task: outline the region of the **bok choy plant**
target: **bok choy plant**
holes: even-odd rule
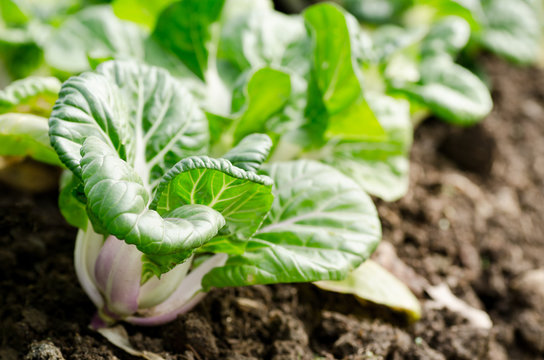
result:
[[[417,111],[432,113],[454,124],[471,125],[491,110],[489,91],[478,77],[455,62],[472,37],[472,23],[459,14],[454,17],[439,16],[421,29],[384,25],[370,31],[361,27],[357,19],[335,4],[318,4],[297,15],[280,14],[267,0],[192,0],[151,2],[114,0],[111,5],[63,7],[64,13],[56,17],[39,7],[11,7],[13,12],[3,14],[0,26],[9,30],[0,42],[16,52],[28,44],[40,51],[39,63],[32,66],[49,75],[14,81],[0,93],[0,155],[27,156],[64,168],[58,206],[69,223],[79,228],[75,253],[76,271],[81,284],[98,309],[93,325],[97,328],[122,320],[141,325],[163,324],[191,308],[213,287],[345,279],[342,292],[350,284],[368,284],[361,288],[372,289],[372,282],[360,281],[366,276],[387,279],[374,264],[353,272],[372,253],[380,238],[380,223],[369,194],[392,202],[408,191],[409,154]],[[29,69],[8,69],[9,76],[19,77]],[[402,14],[408,8],[400,0],[394,14]],[[5,51],[0,59],[9,61]]]
[[[372,201],[354,181],[331,167],[308,159],[263,165],[273,144],[267,135],[255,133],[245,136],[229,151],[217,158],[207,156],[210,136],[206,117],[188,91],[164,70],[128,61],[112,61],[100,65],[95,72],[88,72],[71,78],[63,84],[49,120],[49,133],[52,145],[69,172],[65,176],[61,193],[61,209],[71,223],[80,228],[76,243],[75,258],[77,273],[82,285],[99,310],[93,325],[99,327],[120,320],[142,325],[155,325],[169,321],[194,306],[211,287],[219,287],[343,278],[371,254],[380,239],[380,225]]]

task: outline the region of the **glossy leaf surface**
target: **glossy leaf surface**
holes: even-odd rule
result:
[[[82,177],[88,208],[108,233],[135,245],[142,252],[154,255],[167,255],[181,252],[186,259],[194,249],[201,246],[215,235],[224,224],[224,219],[219,213],[209,207],[198,205],[191,205],[177,208],[170,211],[162,217],[155,211],[148,209],[149,195],[139,176],[126,162],[119,158],[118,153],[104,142],[98,138],[91,136],[85,141],[81,151],[83,157],[81,161]]]
[[[351,52],[350,36],[344,13],[337,7],[331,4],[315,5],[307,9],[304,14],[304,18],[310,29],[313,40],[313,58],[312,75],[314,79],[313,84],[319,91],[310,92],[310,96],[319,96],[329,115],[328,125],[326,131],[328,137],[340,136],[344,138],[361,139],[383,136],[383,131],[367,103],[363,95],[359,78],[354,69],[354,59]],[[317,101],[309,101],[309,104],[313,104]]]
[[[255,232],[269,210],[273,200],[271,179],[251,171],[247,171],[232,165],[227,159],[215,159],[202,156],[183,159],[170,170],[164,177],[159,186],[151,207],[157,210],[160,214],[164,214],[184,205],[193,204],[200,204],[216,210],[225,218],[229,232],[242,239],[249,237]]]
[[[81,158],[80,148],[84,140],[90,136],[96,136],[118,152],[121,159],[129,162],[143,179],[145,186],[150,189],[156,185],[164,173],[180,159],[205,152],[209,135],[206,118],[191,95],[173,78],[165,70],[131,62],[109,62],[102,65],[93,73],[86,73],[68,80],[63,86],[50,119],[50,132],[51,140],[61,159],[76,175],[80,176],[79,162]]]
[[[380,225],[375,208],[370,199],[357,184],[333,168],[316,162],[300,160],[293,162],[269,164],[263,169],[263,173],[268,175],[274,180],[275,186],[274,193],[275,199],[270,212],[262,226],[248,242],[244,254],[230,256],[225,266],[213,269],[203,280],[203,288],[286,282],[296,282],[313,281],[317,279],[342,279],[372,253],[380,238]]]

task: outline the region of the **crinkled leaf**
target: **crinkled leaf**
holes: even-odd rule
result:
[[[170,50],[174,54],[196,75],[203,80],[208,66],[208,50],[207,45],[211,38],[211,25],[219,19],[224,2],[224,0],[183,0],[173,4],[164,10],[159,17],[153,35],[156,40],[166,49]]]
[[[36,160],[48,163],[54,165],[61,165],[59,158],[50,144],[48,134],[48,128],[47,119],[45,118],[30,114],[14,113],[0,114],[0,155],[21,156],[30,156]]]
[[[151,255],[167,255],[175,259],[178,264],[190,256],[192,252],[215,236],[225,222],[221,214],[209,207],[198,205],[189,205],[177,208],[163,214],[163,218],[157,212],[148,208],[150,197],[139,176],[129,164],[120,158],[116,150],[98,138],[91,136],[86,139],[81,149],[82,157],[81,162],[82,176],[88,211],[92,213],[108,233],[135,245],[142,252]],[[161,262],[161,271],[166,270]]]
[[[61,84],[57,78],[51,77],[30,77],[13,82],[4,89],[0,91],[0,113],[12,112],[21,113],[29,113],[42,116],[48,116],[60,90]]]
[[[122,19],[129,20],[133,22],[138,23],[149,29],[153,28],[161,11],[176,0],[155,0],[151,1],[143,0],[114,0],[112,3],[113,10],[116,16]]]
[[[205,153],[207,147],[208,137],[208,125],[205,117],[188,91],[164,70],[131,62],[113,61],[102,64],[95,73],[86,73],[68,80],[63,85],[50,119],[50,135],[52,143],[61,159],[76,175],[80,176],[80,146],[88,136],[96,136],[118,151],[120,158],[129,162],[143,179],[145,186],[151,189],[159,182],[163,174],[179,160],[188,156]]]
[[[110,6],[102,5],[87,8],[68,18],[52,35],[44,45],[46,63],[57,69],[71,73],[77,73],[90,69],[89,57],[96,59],[144,59],[144,48],[145,32],[135,24],[118,19],[114,14]]]
[[[430,57],[421,63],[421,82],[413,84],[394,85],[395,89],[405,94],[410,98],[425,105],[434,113],[446,121],[460,125],[471,125],[481,120],[491,111],[492,101],[489,91],[483,82],[475,75],[468,70],[452,62],[451,58],[443,57]]]
[[[340,136],[344,138],[356,139],[378,137],[383,136],[383,131],[363,95],[359,78],[355,71],[354,65],[355,61],[351,52],[350,35],[344,13],[337,7],[331,4],[323,4],[310,7],[304,13],[304,18],[310,30],[313,39],[312,70],[313,84],[319,91],[309,91],[310,97],[319,95],[330,117],[328,123],[325,135],[329,137]],[[307,103],[312,104],[316,102],[309,99]]]
[[[272,142],[268,136],[263,134],[252,134],[241,140],[239,144],[232,149],[226,154],[221,157],[230,161],[235,166],[250,172],[257,172],[268,156],[272,147]]]
[[[371,260],[367,260],[356,269],[349,274],[345,279],[337,281],[319,281],[314,284],[325,290],[341,293],[353,294],[362,302],[368,301],[389,307],[395,310],[405,312],[412,321],[418,320],[421,316],[421,307],[419,302],[406,285],[378,264]]]
[[[204,156],[190,157],[182,160],[166,173],[158,187],[150,208],[157,210],[161,215],[181,206],[189,204],[198,204],[205,205],[216,210],[223,215],[227,224],[228,232],[235,235],[239,238],[244,239],[252,235],[256,230],[269,210],[273,200],[272,189],[272,181],[268,177],[259,175],[251,171],[247,171],[232,165],[227,159],[215,159]]]
[[[203,288],[286,282],[302,282],[329,279],[339,280],[346,276],[371,254],[377,245],[381,235],[380,224],[376,210],[371,200],[357,184],[337,170],[317,162],[300,160],[295,162],[277,163],[265,166],[263,172],[271,177],[275,184],[274,193],[275,199],[270,212],[262,226],[248,242],[244,253],[240,255],[231,255],[224,266],[214,269],[203,278]]]
[[[412,128],[408,102],[401,100],[397,100],[384,96],[374,95],[368,97],[369,102],[386,134],[386,139],[377,141],[343,141],[334,146],[331,152],[323,158],[325,162],[341,171],[352,178],[356,182],[366,191],[387,201],[393,201],[403,196],[408,189],[409,177],[409,151],[412,141]]]

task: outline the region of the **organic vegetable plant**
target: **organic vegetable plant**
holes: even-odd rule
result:
[[[272,145],[267,135],[254,133],[245,137],[228,152],[217,158],[207,157],[209,140],[207,119],[190,93],[164,70],[131,62],[116,61],[102,64],[93,72],[74,77],[63,84],[49,121],[49,133],[52,144],[64,165],[71,171],[63,192],[68,198],[63,209],[69,220],[80,228],[75,255],[78,278],[97,307],[102,321],[123,319],[134,324],[160,324],[191,308],[210,287],[236,286],[263,283],[340,279],[370,255],[380,237],[380,225],[371,200],[355,182],[328,166],[307,160],[262,165]]]
[[[27,156],[64,168],[58,206],[69,223],[79,228],[75,251],[75,266],[79,281],[98,309],[92,325],[99,328],[120,320],[142,325],[160,325],[191,309],[211,287],[346,279],[342,286],[327,285],[345,291],[347,284],[372,284],[359,280],[369,275],[385,280],[395,296],[401,285],[384,275],[376,263],[352,272],[371,255],[380,238],[380,222],[369,194],[388,200],[399,199],[408,188],[408,159],[413,124],[423,111],[460,125],[474,124],[492,109],[488,90],[479,78],[454,61],[471,37],[471,25],[463,17],[442,17],[420,28],[384,26],[371,31],[362,28],[356,19],[334,3],[311,6],[301,15],[288,16],[275,11],[267,0],[194,0],[149,2],[116,0],[110,5],[86,6],[80,3],[55,2],[58,12],[45,12],[29,3],[6,0],[0,40],[11,51],[24,54],[26,45],[44,54],[26,68],[6,67],[6,72],[15,78],[35,72],[57,76],[34,76],[13,82],[0,93],[0,155]],[[375,300],[371,285],[351,292]],[[408,307],[418,316],[417,301],[410,297]],[[2,61],[12,62],[8,51]]]

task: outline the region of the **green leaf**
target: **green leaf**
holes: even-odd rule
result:
[[[142,25],[148,29],[152,29],[155,25],[157,19],[162,10],[177,0],[156,0],[152,1],[140,0],[135,1],[133,0],[114,0],[112,3],[113,10],[116,16],[122,19],[131,21]]]
[[[461,17],[467,21],[471,28],[473,40],[489,50],[512,61],[519,63],[530,63],[536,61],[538,54],[539,44],[542,38],[541,23],[538,12],[531,4],[523,0],[443,0],[439,1],[427,0],[423,1],[436,9],[436,17],[439,18],[452,15]]]
[[[211,25],[219,19],[224,2],[224,0],[183,0],[173,4],[163,11],[160,15],[153,33],[153,37],[166,49],[170,50],[174,54],[196,75],[203,80],[208,66],[208,58],[209,52],[207,45],[211,38]]]
[[[231,255],[223,267],[215,268],[205,276],[202,282],[203,288],[286,282],[301,282],[328,279],[340,280],[346,276],[371,254],[377,245],[381,236],[380,224],[376,210],[371,200],[355,182],[331,167],[312,161],[299,160],[294,162],[278,163],[264,166],[263,172],[274,180],[275,186],[274,191],[275,199],[270,212],[262,226],[248,242],[244,253],[240,255]]]
[[[38,21],[45,23],[56,24],[60,19],[64,17],[75,9],[81,6],[81,1],[77,0],[0,0],[0,13],[6,22],[11,25],[21,25]],[[11,9],[6,9],[6,4],[10,4]],[[14,21],[13,15],[20,19]]]
[[[218,57],[229,62],[241,73],[248,70],[269,67],[280,69],[288,69],[299,74],[306,74],[308,70],[308,63],[305,54],[310,50],[303,22],[301,16],[289,16],[273,10],[271,6],[254,6],[234,16],[227,16],[221,31],[221,37],[218,50]]]
[[[337,144],[321,159],[325,162],[349,176],[366,191],[387,201],[397,200],[405,194],[408,188],[409,180],[409,152],[412,141],[412,126],[410,118],[409,105],[405,100],[398,100],[382,95],[375,95],[367,97],[371,106],[386,134],[386,138],[378,141],[344,141]]]
[[[355,295],[357,299],[363,302],[368,301],[389,307],[395,310],[405,312],[412,321],[418,320],[421,316],[421,307],[419,301],[405,285],[394,276],[378,264],[371,260],[367,260],[351,273],[344,279],[339,281],[321,281],[314,283],[320,288],[326,290],[335,292]]]
[[[350,35],[344,13],[337,7],[331,4],[322,4],[310,7],[304,13],[304,18],[310,30],[313,40],[313,60],[312,75],[315,79],[314,83],[319,92],[308,92],[313,96],[320,94],[323,103],[330,117],[325,135],[330,138],[337,136],[354,139],[383,137],[383,131],[363,95],[359,78],[354,69],[355,60],[351,52]],[[308,100],[309,105],[316,102]]]
[[[200,87],[204,88],[203,84],[194,75],[176,56],[162,47],[152,36],[145,39],[144,48],[145,55],[143,59],[137,58],[134,60],[140,60],[147,64],[164,68],[168,70],[171,75],[177,78],[190,88],[192,94],[196,96],[195,92],[193,91],[196,87]]]
[[[435,18],[441,18],[449,16],[457,16],[466,20],[469,24],[473,32],[479,31],[484,25],[482,22],[482,18],[484,17],[484,13],[481,0],[438,0],[440,1],[432,0],[418,0],[419,3],[430,6],[436,11]]]
[[[89,221],[86,210],[86,200],[83,189],[83,185],[80,180],[75,177],[72,172],[67,170],[62,173],[60,184],[60,190],[58,204],[59,202],[59,208],[66,221],[70,224],[85,231]]]
[[[0,16],[2,20],[10,26],[18,26],[26,24],[29,20],[27,14],[24,13],[16,1],[10,0],[0,0]]]
[[[10,113],[0,115],[0,155],[19,156],[29,156],[36,160],[55,165],[61,165],[59,158],[51,146],[49,140],[47,119],[45,118],[30,114]]]
[[[144,59],[144,49],[145,32],[135,24],[118,19],[114,14],[110,6],[102,5],[87,8],[71,16],[55,31],[44,45],[46,63],[57,69],[70,73],[77,73],[90,69],[89,58],[96,59]]]
[[[344,15],[340,9],[330,3],[309,7],[304,13],[304,18],[310,29],[314,40],[313,59],[318,88],[323,92],[323,100],[329,112],[333,114],[349,106],[360,96],[361,90],[359,80],[354,72],[351,54],[350,36]]]
[[[146,187],[151,191],[158,183],[165,172],[182,158],[206,152],[208,140],[208,125],[205,117],[188,91],[164,70],[132,62],[112,61],[100,65],[95,73],[86,73],[68,80],[63,85],[50,119],[50,133],[51,141],[61,159],[77,176],[81,178],[80,159],[80,147],[88,136],[96,136],[118,152],[120,158],[128,162],[142,178]]]
[[[2,74],[4,83],[9,79],[20,79],[34,74],[39,66],[43,64],[43,52],[40,47],[36,45],[28,34],[25,35],[26,31],[19,29],[10,29],[5,31],[0,28],[0,61],[3,69]]]
[[[181,206],[191,204],[198,204],[205,205],[216,210],[223,215],[226,221],[229,234],[235,234],[240,240],[252,236],[269,210],[273,200],[272,189],[272,181],[268,177],[259,175],[251,171],[246,171],[231,164],[227,159],[215,159],[204,156],[199,157],[190,157],[182,160],[166,173],[157,189],[156,194],[150,207],[157,210],[161,215]]]
[[[230,161],[233,165],[249,172],[257,172],[268,156],[272,147],[272,141],[267,135],[261,134],[252,134],[241,140],[239,144],[221,157]]]
[[[221,137],[233,123],[233,119],[229,117],[220,115],[213,113],[209,112],[205,112],[209,125],[210,139],[210,143],[213,147],[217,142],[221,140]]]
[[[421,78],[419,83],[411,84],[393,85],[394,90],[403,93],[413,100],[422,103],[438,116],[446,121],[459,125],[471,125],[481,120],[491,111],[492,101],[489,91],[479,78],[468,70],[454,63],[450,57],[431,57],[426,59],[420,64]]]
[[[0,91],[0,114],[9,112],[22,113],[29,113],[41,116],[48,116],[60,90],[61,84],[57,78],[51,77],[29,77],[24,79],[16,81],[7,86],[4,90]]]
[[[189,257],[195,249],[201,246],[214,237],[225,222],[221,214],[209,207],[198,205],[190,205],[176,208],[160,216],[157,212],[147,207],[150,197],[139,176],[129,164],[120,158],[116,150],[98,138],[90,135],[81,148],[82,157],[81,162],[82,176],[88,211],[92,213],[108,233],[135,245],[141,252],[152,255],[168,255],[175,258],[178,263]]]
[[[290,76],[283,72],[269,68],[262,68],[253,74],[247,86],[247,103],[240,118],[237,120],[234,132],[234,141],[237,142],[248,135],[257,132],[264,132],[266,129],[266,122],[284,107],[291,93],[291,87]]]
[[[422,40],[427,34],[427,30],[419,27],[413,28],[404,28],[399,26],[389,25],[385,25],[378,28],[372,35],[373,47],[377,61],[383,64],[388,65],[393,55],[400,53],[407,52],[410,57],[418,57],[420,52],[418,48]]]
[[[541,46],[540,42],[542,38],[542,30],[541,23],[536,12],[525,1],[519,0],[487,0],[482,2],[485,15],[485,25],[480,33],[476,34],[477,38],[482,44],[485,47],[497,54],[517,63],[530,63],[536,61]]]
[[[344,139],[362,140],[367,139],[380,139],[384,138],[384,132],[371,108],[365,98],[361,97],[349,107],[344,110],[329,117],[329,123],[325,135],[328,138],[340,137]]]

